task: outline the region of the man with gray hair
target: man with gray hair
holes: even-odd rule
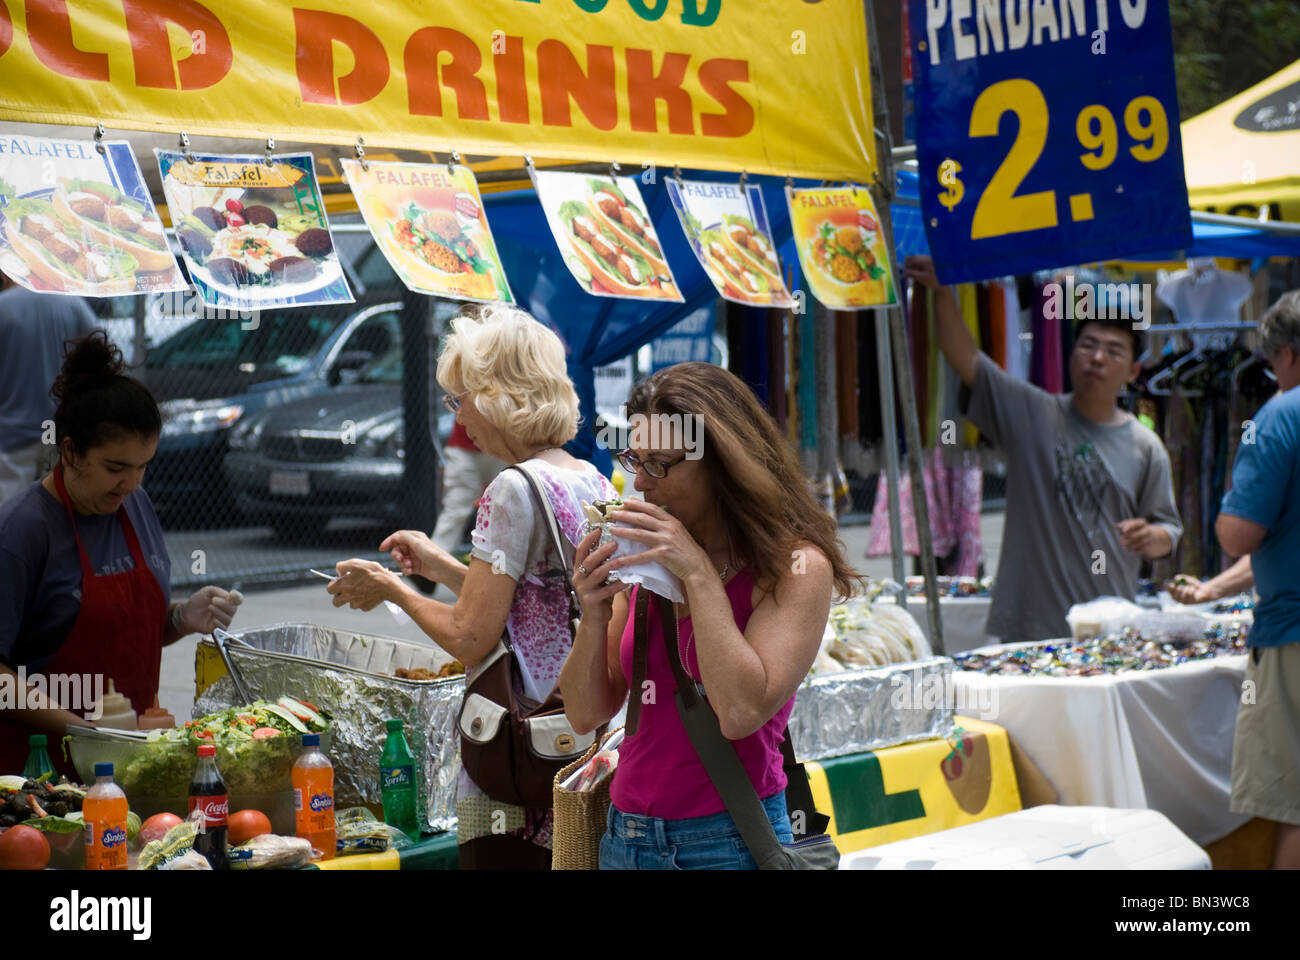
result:
[[[1261,408],[1254,422],[1253,442],[1242,441],[1233,470],[1233,484],[1223,500],[1215,531],[1225,552],[1238,557],[1249,554],[1259,600],[1250,636],[1246,678],[1234,742],[1230,809],[1276,822],[1274,868],[1300,869],[1300,579],[1295,572],[1300,556],[1300,389],[1300,306],[1300,289],[1286,294],[1260,319],[1261,349],[1275,372],[1281,392]]]

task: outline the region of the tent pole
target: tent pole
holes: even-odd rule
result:
[[[912,500],[921,565],[925,579],[926,604],[931,644],[935,654],[943,655],[944,648],[937,583],[937,565],[934,555],[923,472],[919,420],[900,302],[887,310],[899,401],[902,408]],[[873,0],[865,0],[872,75],[872,88],[879,158],[883,161],[883,169],[877,173],[881,178],[873,190],[877,203],[882,233],[891,259],[896,259],[889,205],[893,193],[894,175],[890,129]],[[895,286],[901,295],[901,272],[895,263]],[[893,545],[896,551],[902,551],[902,543],[896,540]]]
[[[876,310],[873,322],[875,328],[877,361],[887,482],[888,507],[893,577],[901,586],[906,584],[906,576],[901,517],[900,488],[900,468],[894,386],[893,382],[890,329],[888,318]],[[907,606],[906,590],[898,598],[900,605]]]

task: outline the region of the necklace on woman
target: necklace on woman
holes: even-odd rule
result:
[[[686,665],[690,655],[690,651],[694,638],[694,626],[692,620],[691,631],[686,641],[684,654],[679,648],[679,660],[682,666],[683,671],[689,674],[689,669]],[[728,557],[720,574],[720,580],[725,584],[728,574],[730,566],[730,557]]]

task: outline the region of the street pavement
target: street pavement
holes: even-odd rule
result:
[[[345,630],[386,636],[422,643],[432,643],[413,623],[400,623],[383,607],[366,614],[346,607],[335,608],[325,590],[325,581],[313,578],[310,583],[272,590],[243,589],[245,599],[230,629],[235,633],[268,624],[306,622],[336,627]],[[194,673],[195,651],[200,638],[194,634],[163,650],[159,701],[179,722],[190,718],[195,694]],[[861,572],[874,578],[891,576],[890,556],[865,558],[869,527],[865,524],[840,526],[840,536],[845,544],[847,556]],[[1004,513],[990,512],[982,515],[981,523],[986,574],[995,572],[1002,539]],[[911,573],[913,561],[909,557],[905,572]],[[217,579],[212,579],[217,585],[230,586]]]

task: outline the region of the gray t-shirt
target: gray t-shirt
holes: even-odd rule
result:
[[[8,452],[29,446],[41,440],[42,423],[53,418],[55,407],[49,391],[62,366],[65,341],[90,333],[95,326],[94,314],[80,297],[37,293],[15,286],[0,294],[0,382],[5,386],[0,392],[0,451]]]
[[[966,415],[1004,454],[1007,470],[1007,507],[1005,529],[987,633],[1008,643],[1070,636],[1065,615],[1071,605],[1101,596],[1135,597],[1142,557],[1123,548],[1117,522],[1141,517],[1167,530],[1176,548],[1183,529],[1174,503],[1169,456],[1157,436],[1130,415],[1121,426],[1100,426],[1075,410],[1071,395],[1055,395],[1005,374],[987,355],[981,353],[974,386],[963,398]]]

